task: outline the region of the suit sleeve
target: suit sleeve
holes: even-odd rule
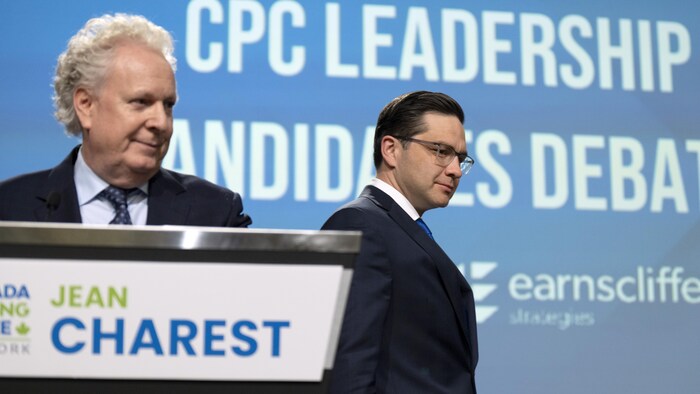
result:
[[[225,226],[228,227],[248,227],[252,222],[251,217],[243,212],[243,203],[240,195],[234,192],[232,197],[231,206],[227,220]]]
[[[391,265],[387,255],[384,241],[376,218],[360,209],[349,208],[336,212],[324,225],[322,229],[331,230],[357,230],[362,231],[361,249],[356,262],[331,380],[330,393],[376,393],[376,374],[380,350],[382,346],[383,330],[389,307],[391,292]]]

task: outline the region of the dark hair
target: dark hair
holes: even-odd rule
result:
[[[464,121],[464,114],[460,105],[453,99],[446,94],[426,91],[415,91],[398,96],[385,106],[379,115],[376,126],[374,138],[374,163],[377,170],[383,160],[381,152],[381,141],[383,137],[388,135],[402,138],[411,137],[426,130],[423,120],[423,115],[430,112],[456,116],[463,125]]]

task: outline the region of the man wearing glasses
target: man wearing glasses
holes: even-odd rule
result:
[[[363,232],[361,249],[357,259],[331,381],[331,393],[369,392],[386,393],[476,393],[474,371],[478,357],[474,301],[471,288],[451,260],[438,245],[421,217],[427,210],[446,206],[454,194],[462,176],[467,174],[474,162],[468,155],[463,127],[464,115],[459,103],[445,94],[419,91],[399,96],[385,106],[378,118],[374,139],[374,159],[377,175],[356,199],[336,211],[322,227],[328,230],[359,230]]]

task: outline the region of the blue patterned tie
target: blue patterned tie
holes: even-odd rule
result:
[[[418,218],[416,221],[416,222],[426,233],[431,239],[434,239],[432,233],[425,222],[421,219],[423,218]]]
[[[110,185],[101,192],[101,196],[111,203],[115,211],[115,217],[111,220],[109,224],[120,224],[131,225],[132,223],[128,209],[127,198],[130,191],[135,189],[127,190]]]

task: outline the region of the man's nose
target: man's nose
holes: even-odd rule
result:
[[[161,102],[156,102],[152,106],[147,123],[147,127],[156,131],[162,132],[168,130],[169,125],[171,121],[171,116],[169,108],[167,108],[165,103]]]
[[[445,171],[448,176],[453,176],[451,177],[459,178],[463,175],[461,170],[461,166],[457,156],[454,156],[454,157],[447,166],[446,165]]]

